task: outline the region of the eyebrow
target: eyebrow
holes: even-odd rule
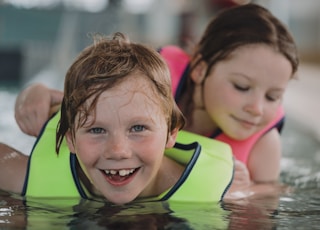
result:
[[[241,76],[249,80],[251,80],[253,79],[249,76],[239,72],[231,72],[230,75],[237,76]]]

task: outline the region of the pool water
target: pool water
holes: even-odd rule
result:
[[[26,201],[21,197],[4,192],[0,192],[0,229],[318,229],[320,225],[320,195],[319,191],[320,183],[320,146],[318,140],[288,117],[282,136],[283,150],[281,181],[286,188],[280,196],[271,196],[248,201],[242,201],[237,204],[183,203],[170,203],[166,202],[140,203],[121,206],[106,204],[95,201],[45,200],[30,200]],[[13,88],[0,88],[0,141],[6,143],[27,154],[31,149],[34,139],[21,133],[15,123],[13,111],[17,90]]]

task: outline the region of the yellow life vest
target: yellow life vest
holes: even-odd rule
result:
[[[165,150],[165,155],[184,165],[185,169],[179,181],[171,188],[156,199],[163,201],[167,200],[193,202],[219,202],[228,188],[233,178],[233,158],[231,149],[227,144],[208,138],[185,131],[180,131],[178,135],[176,144],[173,148]],[[59,154],[55,153],[56,128],[60,117],[60,113],[57,113],[53,118],[49,120],[35,144],[29,158],[29,165],[24,187],[22,194],[28,197],[41,198],[89,198],[90,196],[83,187],[77,175],[75,163],[77,160],[75,154],[71,154],[65,141],[62,144]]]

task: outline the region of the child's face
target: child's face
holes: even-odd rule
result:
[[[252,45],[239,48],[232,53],[230,58],[216,64],[205,81],[204,88],[204,101],[207,111],[213,122],[215,127],[219,127],[229,136],[235,139],[242,140],[247,138],[264,127],[275,117],[277,109],[281,103],[284,92],[292,75],[292,69],[289,61],[283,56],[264,45]]]
[[[96,108],[96,118],[93,124],[89,125],[93,118],[91,115],[85,127],[81,127],[75,131],[75,135],[74,144],[71,143],[71,137],[69,132],[67,135],[67,139],[70,150],[75,152],[87,175],[97,190],[104,195],[106,199],[114,203],[120,204],[129,202],[140,196],[151,196],[156,182],[157,174],[162,163],[164,149],[172,147],[175,141],[175,136],[168,133],[167,123],[160,102],[150,84],[145,77],[139,76],[131,76],[113,88],[106,91],[99,97]]]

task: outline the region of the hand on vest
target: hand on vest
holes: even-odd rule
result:
[[[247,193],[246,187],[247,189],[251,184],[250,175],[248,170],[246,166],[243,162],[236,160],[235,159],[234,177],[230,187],[226,194],[224,198],[227,200],[230,199],[240,199],[246,197],[251,195]]]
[[[15,107],[15,118],[18,125],[23,132],[29,135],[33,136],[37,136],[41,130],[42,127],[51,115],[51,111],[52,107],[61,103],[63,97],[63,93],[57,90],[50,89],[45,86],[41,84],[35,84],[28,87],[21,92],[18,96],[16,100]]]

